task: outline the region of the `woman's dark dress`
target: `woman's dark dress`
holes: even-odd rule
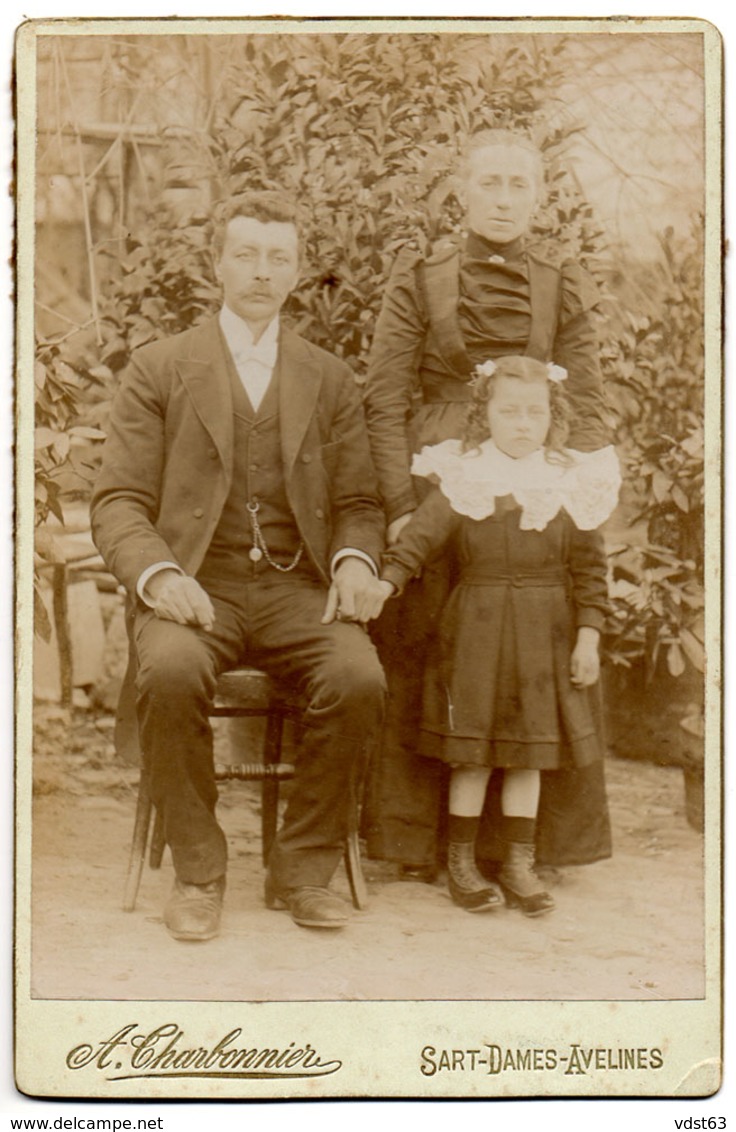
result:
[[[557,270],[526,249],[521,239],[498,247],[471,232],[463,248],[444,251],[426,261],[415,252],[400,253],[388,285],[373,344],[366,389],[366,418],[388,522],[415,509],[426,486],[409,474],[413,451],[460,435],[471,394],[468,382],[477,363],[509,354],[525,354],[566,367],[569,377],[565,386],[575,414],[568,446],[589,451],[609,444],[594,309],[598,297],[593,281],[577,264],[568,261]],[[439,856],[439,833],[444,811],[445,769],[417,753],[417,739],[422,723],[423,670],[449,588],[447,559],[431,562],[398,600],[388,604],[374,635],[388,678],[389,700],[383,746],[371,768],[365,796],[362,827],[369,855],[415,865],[433,865]],[[610,830],[601,763],[544,777],[538,824],[537,859],[548,864],[582,864],[611,855]],[[498,801],[491,787],[488,814],[478,844],[480,855],[496,859],[500,854],[493,808]]]

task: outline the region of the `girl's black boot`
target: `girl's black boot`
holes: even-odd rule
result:
[[[497,908],[504,902],[501,893],[497,886],[488,881],[480,874],[475,863],[474,850],[474,842],[450,842],[448,846],[448,881],[450,894],[454,903],[469,912],[489,911]]]
[[[531,917],[536,917],[552,911],[555,906],[554,900],[545,890],[534,869],[535,847],[534,842],[517,842],[509,841],[506,846],[506,855],[498,879],[508,907],[519,907],[524,914]]]

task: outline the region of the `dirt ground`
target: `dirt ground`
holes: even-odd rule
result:
[[[46,999],[212,1000],[237,1001],[461,999],[490,1000],[596,999],[643,1000],[700,998],[704,989],[703,839],[686,821],[682,770],[611,758],[607,766],[615,856],[592,866],[567,870],[551,878],[557,908],[553,914],[533,921],[510,909],[474,916],[452,906],[443,883],[429,885],[399,880],[393,865],[364,862],[371,904],[338,933],[297,928],[285,913],[266,910],[262,897],[263,871],[260,860],[258,787],[228,783],[221,791],[220,818],[229,838],[231,859],[221,937],[206,944],[181,944],[170,939],[161,924],[161,910],[173,878],[168,855],[160,872],[145,871],[135,912],[120,911],[133,817],[137,771],[114,760],[111,716],[83,710],[70,718],[58,707],[38,710],[33,803],[32,995]],[[347,884],[341,869],[334,886],[347,895]]]

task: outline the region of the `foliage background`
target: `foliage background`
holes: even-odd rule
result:
[[[430,245],[462,223],[451,174],[466,135],[489,125],[521,126],[533,132],[546,154],[547,196],[534,222],[533,240],[551,258],[576,257],[595,275],[601,289],[602,354],[619,448],[629,471],[621,516],[610,532],[613,612],[607,638],[608,659],[648,690],[673,679],[686,689],[679,718],[697,737],[702,703],[703,641],[703,66],[698,35],[563,36],[547,34],[320,34],[306,35],[51,37],[40,42],[37,224],[36,509],[40,562],[59,556],[52,534],[69,502],[86,500],[112,393],[133,348],[196,323],[220,302],[209,253],[211,203],[244,187],[280,187],[303,201],[307,252],[302,280],[290,303],[290,317],[300,333],[347,359],[361,381],[389,267],[402,244]]]

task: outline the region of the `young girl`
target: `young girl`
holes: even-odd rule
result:
[[[550,911],[555,904],[534,873],[534,844],[541,771],[591,763],[604,757],[598,706],[599,636],[607,612],[606,557],[598,527],[615,508],[620,480],[618,462],[612,446],[587,454],[562,448],[567,434],[561,369],[526,357],[504,357],[479,366],[463,437],[426,448],[413,460],[412,473],[437,483],[385,557],[382,581],[387,597],[399,591],[428,558],[451,540],[457,568],[457,582],[443,613],[437,651],[427,672],[422,750],[451,765],[448,835],[449,890],[455,903],[470,911],[490,910],[505,901],[533,917]],[[480,874],[475,863],[475,840],[490,775],[494,767],[505,768],[501,799],[505,857],[498,878],[502,892]]]

